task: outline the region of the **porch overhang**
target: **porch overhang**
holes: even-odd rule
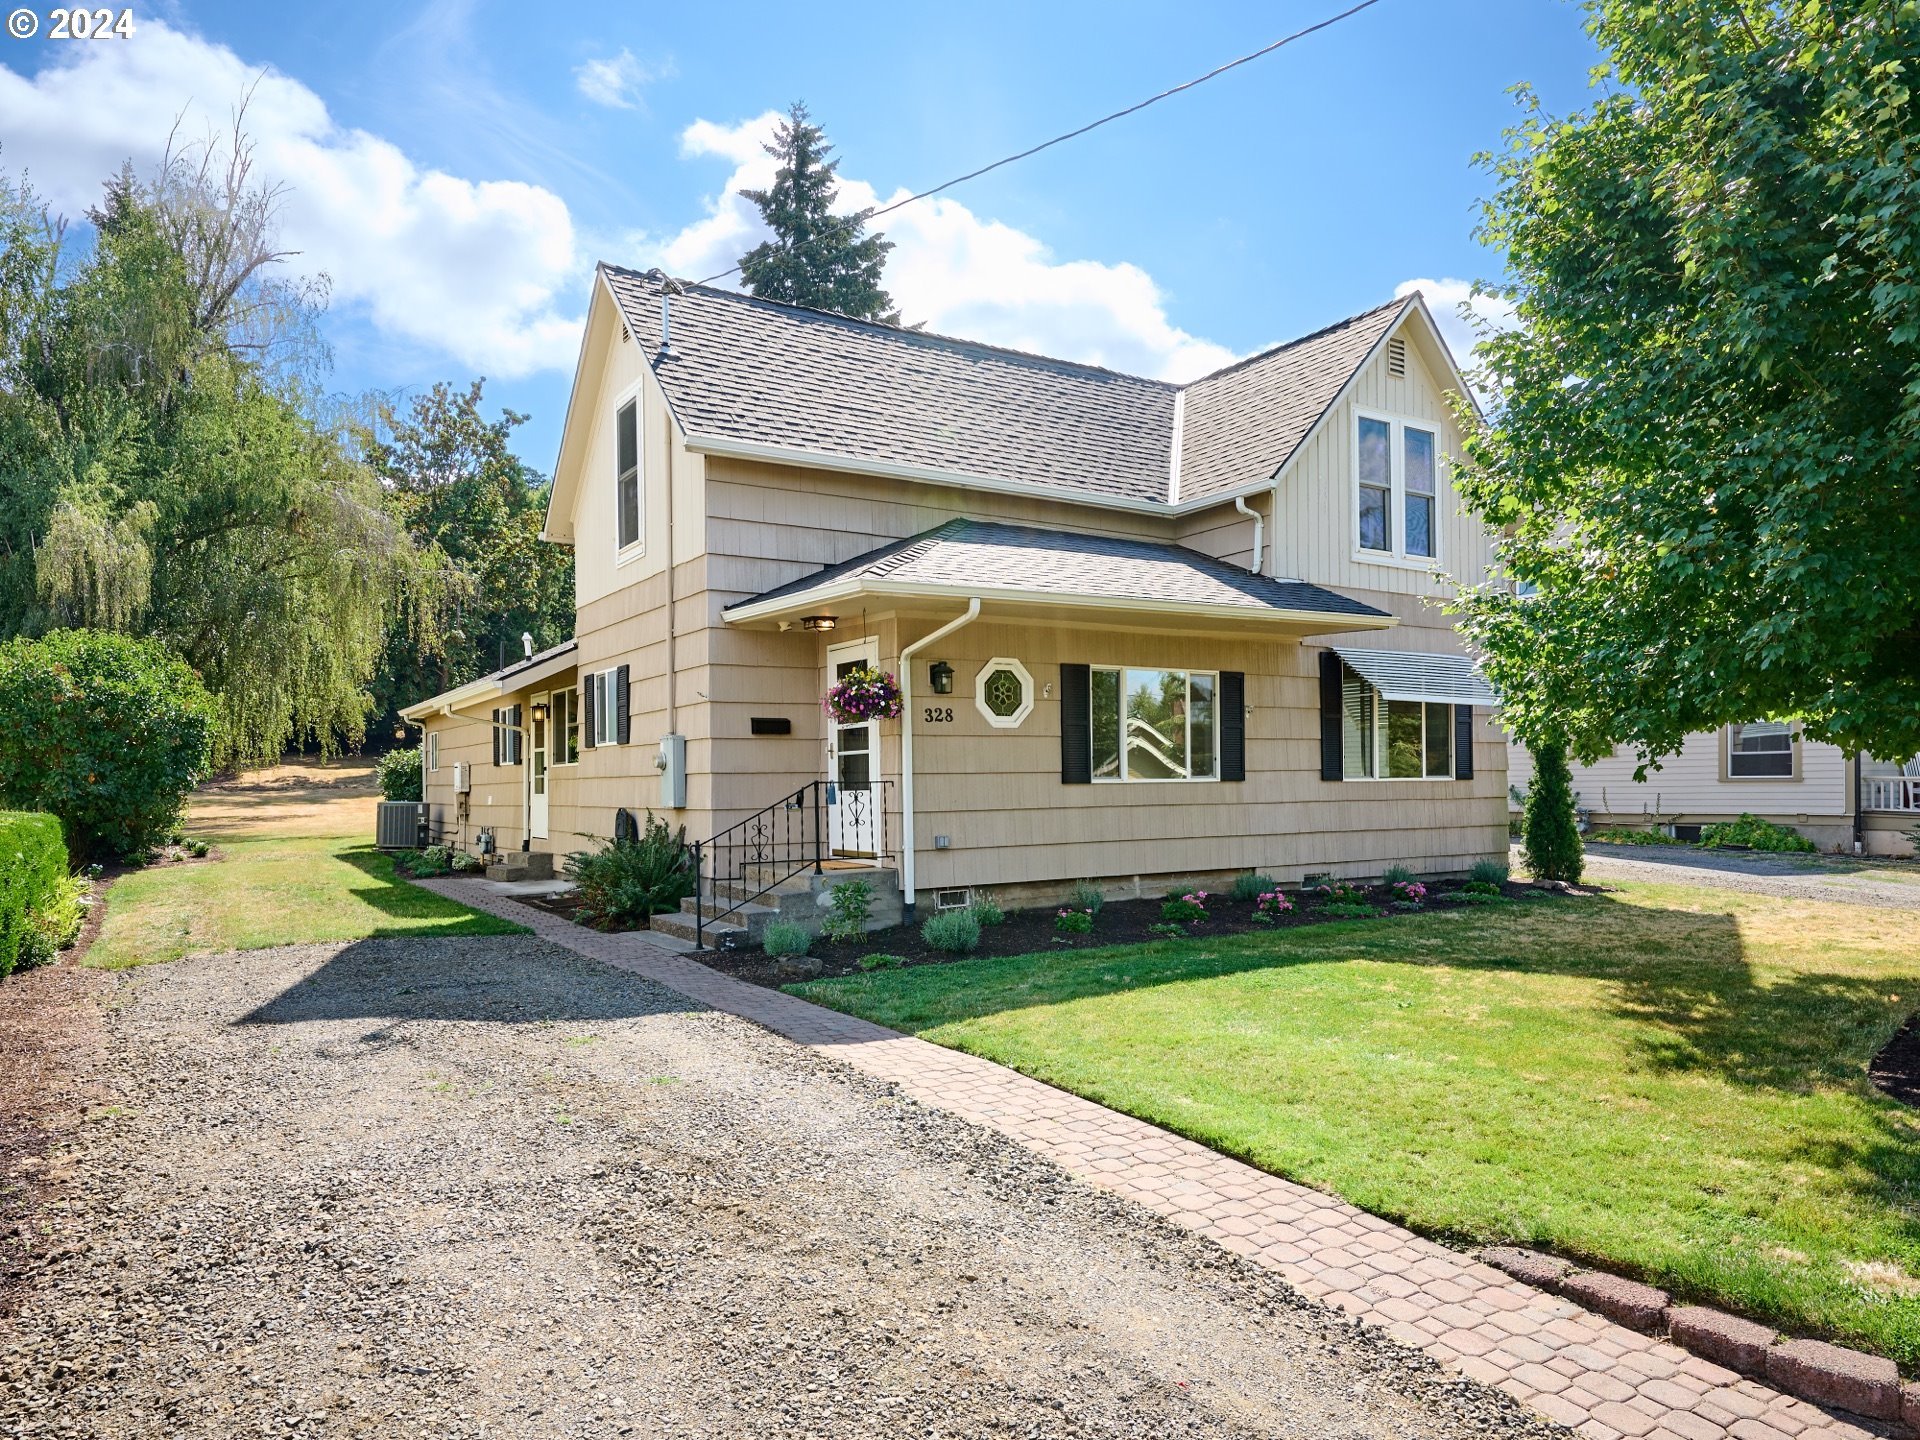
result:
[[[1444,703],[1472,706],[1497,706],[1498,696],[1470,656],[1335,646],[1334,653],[1387,700]]]
[[[399,713],[402,718],[416,723],[437,715],[452,715],[485,705],[575,669],[577,665],[577,641],[568,641],[497,672],[401,709]]]

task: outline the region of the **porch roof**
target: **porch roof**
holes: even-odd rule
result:
[[[570,639],[485,676],[401,709],[399,713],[405,719],[416,722],[436,714],[447,714],[495,699],[572,669],[576,665],[577,640]]]
[[[728,623],[770,625],[811,615],[829,615],[871,596],[901,600],[981,597],[1026,607],[1048,607],[1056,619],[1061,608],[1128,612],[1204,625],[1221,621],[1300,631],[1383,629],[1397,623],[1392,615],[1321,586],[1257,575],[1179,545],[959,519],[919,535],[893,542],[723,609]]]

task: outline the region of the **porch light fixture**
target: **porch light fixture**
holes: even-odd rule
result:
[[[544,702],[536,702],[531,707],[531,714],[533,721],[544,722],[548,717],[548,705]]]
[[[952,694],[954,670],[946,661],[936,661],[929,667],[929,682],[932,693],[939,695],[947,695]]]
[[[831,632],[836,628],[837,622],[836,618],[832,616],[811,616],[802,618],[800,623],[803,630],[813,632]]]

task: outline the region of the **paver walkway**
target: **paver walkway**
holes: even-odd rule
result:
[[[1337,1306],[1594,1440],[1625,1436],[1669,1440],[1858,1440],[1882,1432],[1844,1419],[1575,1306],[1327,1195],[1276,1177],[1153,1126],[995,1064],[738,980],[647,943],[644,934],[606,935],[485,891],[477,881],[416,881],[460,902],[525,924],[546,940],[668,986],[694,1000],[757,1023],[895,1085],[914,1099],[1007,1135],[1076,1176],[1132,1199],[1272,1269],[1302,1293]]]

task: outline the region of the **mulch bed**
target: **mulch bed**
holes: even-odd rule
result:
[[[1869,1077],[1879,1089],[1895,1100],[1920,1109],[1920,1012],[1915,1012],[1869,1064]]]
[[[834,977],[860,973],[859,959],[878,954],[901,956],[908,966],[952,963],[959,960],[1088,949],[1172,939],[1150,928],[1162,924],[1162,898],[1109,901],[1101,908],[1091,934],[1062,935],[1055,929],[1056,906],[1009,912],[1001,925],[983,927],[980,948],[971,955],[958,956],[928,947],[915,926],[898,926],[870,932],[859,942],[845,943],[816,939],[807,959],[820,961],[820,977]],[[1236,902],[1222,892],[1208,899],[1209,920],[1189,927],[1187,935],[1199,940],[1317,925],[1355,917],[1324,913],[1325,900],[1292,892],[1295,909],[1268,925],[1252,921],[1253,904]],[[796,979],[792,969],[754,949],[702,953],[700,959],[715,970],[773,989]],[[1460,883],[1428,884],[1428,901],[1416,910],[1453,908],[1465,904]],[[1388,917],[1415,912],[1391,906],[1389,886],[1375,886],[1367,892],[1369,902]],[[1539,898],[1560,893],[1510,881],[1503,889],[1507,900]],[[1577,888],[1563,893],[1597,893]]]

